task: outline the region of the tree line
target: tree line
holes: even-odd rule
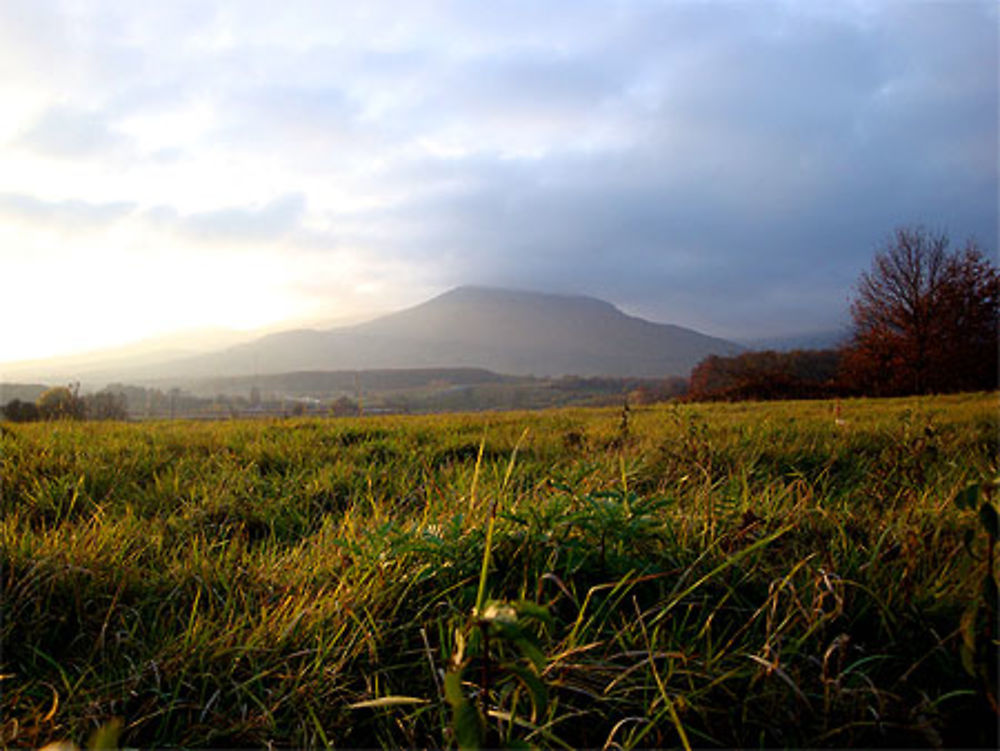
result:
[[[0,407],[0,416],[14,422],[26,422],[67,419],[72,420],[122,420],[130,418],[223,417],[238,417],[246,415],[299,415],[323,413],[313,401],[278,399],[261,399],[258,388],[252,388],[249,396],[217,395],[211,398],[199,397],[175,387],[165,391],[159,389],[115,383],[96,393],[80,394],[78,383],[46,389],[34,402],[15,398]],[[351,414],[352,412],[335,411],[331,408],[330,414]],[[333,405],[339,410],[343,410],[343,404]],[[357,404],[352,414],[357,414]]]
[[[35,402],[18,399],[13,399],[1,408],[5,418],[13,422],[24,422],[65,419],[76,420],[90,419],[97,420],[121,420],[127,417],[126,401],[124,394],[108,390],[80,396],[78,383],[50,388],[44,391]]]
[[[997,389],[1000,364],[997,335],[1000,328],[1000,276],[996,267],[971,238],[953,252],[947,234],[918,227],[896,228],[874,257],[871,269],[861,274],[850,310],[852,325],[851,339],[841,348],[817,351],[751,352],[732,357],[708,357],[692,371],[688,399],[772,399],[844,396],[893,396]]]

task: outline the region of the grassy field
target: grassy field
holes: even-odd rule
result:
[[[997,395],[844,402],[839,425],[830,402],[666,406],[646,408],[325,420],[5,425],[0,432],[0,562],[2,573],[0,743],[21,748],[61,740],[141,746],[230,747],[531,746],[576,748],[695,747],[996,746],[996,605]]]

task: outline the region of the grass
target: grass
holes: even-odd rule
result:
[[[989,511],[996,503],[998,417],[996,394],[845,402],[839,427],[829,402],[681,406],[441,416],[275,421],[25,424],[0,430],[0,564],[2,568],[0,743],[21,748],[66,739],[80,743],[120,719],[120,743],[131,746],[243,747],[527,745],[560,748],[713,747],[996,746],[996,602]]]

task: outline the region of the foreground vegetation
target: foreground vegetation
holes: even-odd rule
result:
[[[754,746],[996,746],[996,622],[994,562],[998,422],[996,395],[845,402],[837,416],[832,402],[676,406],[448,416],[276,421],[18,424],[0,429],[0,560],[2,572],[2,744],[34,746],[65,738],[83,744],[99,727],[131,746],[373,746],[536,745],[545,747]]]

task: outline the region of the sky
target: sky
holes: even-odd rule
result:
[[[917,224],[948,232],[957,246],[971,236],[995,258],[998,232],[998,9],[994,0],[874,2],[869,0],[728,2],[619,0],[338,2],[175,0],[159,3],[3,0],[0,17],[0,362],[52,356],[201,328],[251,330],[355,321],[421,302],[462,283],[595,295],[635,315],[731,338],[779,336],[843,326],[856,281],[895,226]]]

